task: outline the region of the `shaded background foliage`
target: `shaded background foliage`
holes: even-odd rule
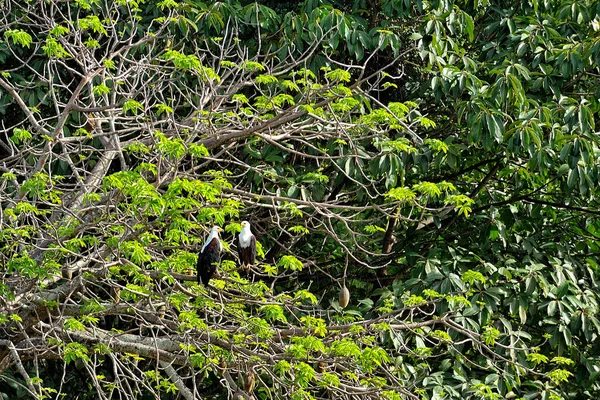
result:
[[[21,276],[43,294],[47,288],[39,279],[58,276],[61,267],[86,259],[93,295],[105,303],[115,299],[110,287],[122,288],[123,301],[136,303],[139,293],[153,293],[147,307],[156,310],[166,302],[167,316],[150,322],[190,336],[181,345],[198,344],[197,330],[228,330],[245,318],[257,318],[248,330],[264,341],[270,328],[278,332],[300,326],[311,334],[284,342],[294,367],[245,358],[239,348],[188,354],[194,362],[179,371],[200,394],[229,395],[236,391],[219,385],[218,356],[225,354],[234,373],[254,364],[263,380],[255,394],[263,398],[292,395],[303,398],[332,396],[311,379],[314,362],[323,361],[347,385],[371,388],[373,398],[593,398],[598,396],[598,179],[598,143],[595,122],[599,108],[600,2],[309,1],[301,2],[120,2],[10,3],[4,14],[0,59],[4,69],[0,110],[3,116],[3,296],[20,298],[23,289],[10,280]],[[187,305],[187,292],[170,291],[173,275],[183,282],[210,223],[226,224],[232,234],[241,218],[250,219],[265,252],[254,278],[273,289],[239,281],[234,262],[223,265],[226,300],[255,299],[282,306],[282,313],[251,305],[244,313],[230,304],[217,312],[218,295],[186,285],[196,298]],[[105,321],[83,321],[85,325],[126,330],[139,327],[139,337],[152,337],[143,309],[128,315],[116,301],[112,311],[96,310]],[[322,338],[327,350],[320,351],[317,321],[289,322],[308,316],[322,318],[328,325],[355,323],[348,331],[365,352],[382,350],[385,354],[362,359],[330,334]],[[124,54],[110,80],[91,78],[71,112],[60,114],[85,75],[120,51]],[[80,22],[53,43],[50,22],[33,18],[54,13],[52,6]],[[59,390],[61,378],[47,375],[44,365],[63,366],[63,361],[46,360],[27,369],[40,368],[44,386]],[[13,397],[22,378],[12,365],[0,391]],[[94,182],[95,167],[105,163],[101,187],[84,195],[79,178]],[[353,294],[350,308],[341,314],[335,298],[344,282]],[[134,375],[143,383],[157,363],[145,355]],[[2,315],[6,333],[19,324],[8,302]],[[67,219],[86,199],[90,205],[80,226]],[[143,389],[177,397],[166,379]],[[298,305],[281,294],[310,297],[309,290],[321,305]],[[158,272],[163,282],[151,280],[133,266]],[[91,367],[73,362],[64,367],[85,375]],[[29,116],[9,90],[13,87],[35,116]],[[108,382],[116,382],[107,367],[97,366]],[[336,396],[368,396],[347,388]],[[63,138],[87,135],[90,140],[69,142]],[[122,32],[141,41],[119,41]],[[425,324],[403,329],[400,322]],[[241,347],[262,353],[245,341]],[[52,358],[66,358],[64,348]],[[232,235],[223,239],[235,248]]]

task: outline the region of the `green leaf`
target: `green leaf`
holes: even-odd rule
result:
[[[61,59],[69,57],[73,57],[70,53],[66,51],[62,44],[61,44],[53,37],[49,36],[46,40],[45,45],[41,47],[45,54],[49,57],[53,57]]]
[[[502,140],[504,135],[504,126],[501,119],[498,115],[492,115],[486,114],[485,116],[486,124],[488,131],[496,140],[499,144]]]
[[[303,268],[303,263],[295,257],[291,255],[284,255],[286,256],[282,256],[280,260],[277,264],[277,266],[292,270],[293,271],[301,271]]]
[[[579,169],[575,168],[569,171],[567,179],[567,187],[570,189],[572,189],[575,185],[577,182],[579,178],[578,170]]]
[[[13,134],[10,139],[17,145],[29,140],[32,138],[32,134],[26,130],[18,128],[14,128],[13,130]]]
[[[137,115],[139,111],[144,109],[143,105],[140,103],[132,99],[130,99],[125,102],[122,109],[123,110],[123,114],[127,114],[127,112],[131,111],[133,115]]]
[[[12,39],[13,43],[21,45],[23,47],[29,48],[32,41],[32,38],[30,34],[20,29],[10,29],[4,31],[4,36],[7,40]]]
[[[560,299],[566,295],[569,291],[569,285],[570,287],[569,281],[564,281],[557,287],[556,291],[556,295],[558,299]]]
[[[565,175],[570,169],[568,164],[562,164],[558,170],[556,175],[560,177]]]

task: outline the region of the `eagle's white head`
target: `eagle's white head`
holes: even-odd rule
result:
[[[250,223],[247,221],[242,221],[241,223],[242,229],[240,234],[239,235],[239,242],[241,247],[245,248],[249,246],[253,235],[250,228]]]
[[[219,251],[222,251],[222,246],[219,239],[219,233],[224,231],[223,230],[223,229],[215,225],[211,229],[210,233],[206,241],[201,250],[201,252],[203,252],[207,245],[216,237],[219,241]]]

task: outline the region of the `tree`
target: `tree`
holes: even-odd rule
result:
[[[6,2],[0,48],[2,133],[0,242],[3,260],[0,319],[0,391],[5,397],[168,398],[475,398],[589,398],[598,393],[597,244],[597,140],[594,134],[598,84],[598,3],[469,3],[381,1],[274,3],[76,0],[63,2]],[[193,270],[206,233],[213,223],[226,227],[224,260],[208,288],[196,284]],[[250,219],[259,243],[259,262],[248,276],[239,268],[234,238],[242,219]],[[341,287],[350,288],[351,304],[342,310],[337,299]]]

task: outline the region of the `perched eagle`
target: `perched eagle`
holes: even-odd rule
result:
[[[223,232],[221,228],[217,226],[213,226],[207,239],[198,256],[197,267],[197,279],[198,283],[202,282],[206,286],[208,285],[209,281],[214,274],[217,268],[217,264],[219,264],[221,260],[220,252],[222,251],[222,247],[219,236],[219,232]]]
[[[250,227],[250,223],[246,221],[241,222],[242,229],[239,235],[239,254],[241,265],[243,270],[249,270],[250,266],[254,264],[256,256],[256,241],[255,237],[252,233]]]

